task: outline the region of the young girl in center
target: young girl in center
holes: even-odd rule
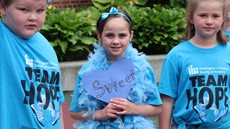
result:
[[[157,89],[156,84],[154,73],[151,66],[146,59],[146,55],[140,53],[132,47],[131,41],[133,36],[133,32],[132,28],[133,24],[131,19],[127,13],[114,7],[112,7],[109,12],[106,12],[101,15],[97,23],[97,35],[99,42],[94,44],[95,49],[89,56],[88,62],[83,65],[78,74],[76,85],[70,108],[72,118],[83,121],[75,126],[79,129],[155,129],[153,122],[146,117],[154,116],[159,114],[161,110],[160,106],[162,103]],[[84,88],[82,81],[85,75],[90,72],[94,70],[107,71],[110,66],[120,60],[125,58],[132,62],[134,66],[135,75],[135,80],[131,87],[127,98],[113,98],[107,103],[100,100],[94,97],[89,93]],[[127,64],[123,64],[124,67]]]
[[[227,37],[223,35],[221,29],[224,21],[225,11],[224,0],[187,0],[187,24],[185,40],[180,43],[169,52],[164,60],[161,78],[159,85],[159,90],[163,102],[162,111],[159,116],[159,125],[160,129],[230,129],[230,113],[229,109],[230,87],[230,47],[227,41]]]

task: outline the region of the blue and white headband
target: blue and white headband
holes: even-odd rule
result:
[[[117,7],[111,7],[110,11],[102,14],[101,17],[101,19],[99,23],[100,23],[104,20],[108,18],[109,15],[117,15],[117,14],[122,16],[126,18],[131,25],[132,23],[129,17],[123,13],[118,11],[116,8]]]

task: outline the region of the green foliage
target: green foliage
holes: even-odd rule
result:
[[[54,48],[60,61],[65,61],[76,60],[80,58],[86,58],[82,56],[87,56],[83,53],[87,52],[86,53],[90,51],[90,45],[94,42],[96,41],[95,34],[95,21],[91,15],[98,16],[94,13],[88,14],[88,10],[83,11],[76,13],[75,9],[70,9],[68,8],[64,10],[61,11],[56,9],[52,6],[50,6],[47,10],[47,14],[46,21],[42,29],[41,28],[41,33],[49,40],[51,44]],[[93,10],[89,11],[93,12]]]
[[[170,5],[173,7],[185,7],[186,5],[186,0],[170,0]]]
[[[149,0],[92,0],[93,5],[98,9],[101,11],[107,10],[112,6],[118,7],[124,5],[137,5],[141,6],[145,5],[148,1]]]
[[[56,52],[60,61],[73,61],[77,60],[86,59],[87,56],[92,46],[93,42],[97,41],[95,33],[96,31],[96,23],[100,15],[103,11],[95,6],[93,7],[88,7],[78,12],[73,9],[67,9],[60,11],[51,6],[47,11],[47,18],[45,24],[41,30],[41,33],[50,41]],[[134,24],[133,26],[134,34],[133,41],[132,39],[133,46],[137,48],[138,50],[150,55],[157,54],[164,54],[168,52],[173,47],[179,43],[179,37],[183,34],[185,27],[185,9],[177,7],[173,8],[169,8],[169,6],[154,5],[153,7],[145,7],[135,6],[131,4],[126,5],[121,5],[117,7],[123,9],[130,14]],[[109,7],[112,5],[105,2],[111,2],[111,0],[101,0],[106,4],[102,7]],[[115,1],[119,3],[119,0]],[[137,1],[139,0],[132,0]]]
[[[173,47],[179,43],[179,38],[182,34],[184,32],[185,24],[185,10],[180,8],[169,8],[163,7],[159,5],[155,5],[154,8],[144,7],[139,8],[134,6],[126,6],[122,8],[127,11],[130,15],[134,23],[133,29],[134,31],[133,43],[139,50],[143,51],[147,54],[152,54],[167,53]],[[152,48],[147,51],[145,50],[149,48]]]

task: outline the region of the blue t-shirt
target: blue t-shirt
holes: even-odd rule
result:
[[[55,52],[52,47],[49,43],[39,32],[30,38],[25,40],[17,36],[12,32],[8,28],[4,23],[0,20],[0,79],[0,109],[1,113],[0,118],[0,128],[3,129],[61,129],[60,110],[60,104],[64,102],[64,97],[61,85],[61,76],[60,69],[57,58]]]
[[[229,38],[230,36],[230,31],[224,31],[224,34],[228,36]]]
[[[136,79],[127,99],[132,102],[137,104],[141,104],[160,105],[162,104],[156,84],[154,73],[150,65],[147,61],[144,55],[138,54],[136,50],[130,44],[126,51],[126,58],[133,62],[135,69],[135,77]],[[100,46],[95,48],[94,54],[90,55],[89,62],[85,63],[78,73],[75,89],[70,108],[70,112],[79,112],[83,110],[87,110],[92,113],[97,110],[102,109],[108,104],[99,100],[98,100],[90,95],[87,91],[83,89],[82,83],[82,79],[86,73],[95,70],[106,71],[112,63],[108,63],[103,47]],[[144,117],[140,115],[124,115],[113,121],[108,120],[104,121],[91,120],[84,122],[77,126],[78,129],[103,129],[107,128],[116,129],[128,129],[130,128],[141,129],[144,127],[147,129],[155,129],[155,127],[151,121]]]
[[[230,45],[228,44],[224,45],[218,44],[213,48],[199,48],[193,45],[187,40],[182,42],[171,50],[166,57],[164,61],[163,66],[161,78],[159,85],[159,90],[160,94],[164,94],[171,97],[175,99],[173,107],[172,116],[172,120],[174,124],[178,125],[179,129],[185,129],[185,125],[189,126],[198,124],[199,128],[216,129],[226,129],[230,128],[230,123],[229,100],[230,96],[229,94],[230,82],[229,78],[230,72]]]

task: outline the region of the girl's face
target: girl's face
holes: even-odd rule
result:
[[[102,32],[102,34],[98,34],[98,38],[99,40],[102,44],[105,49],[106,52],[108,57],[112,62],[121,58],[124,57],[125,51],[127,47],[133,36],[133,32],[130,33],[129,28],[129,23],[126,21],[121,17],[117,17],[111,19],[106,23]]]
[[[41,29],[41,28],[44,23],[46,15],[46,0],[13,0],[12,4],[7,7],[5,6],[2,7],[3,22],[9,27],[11,31],[12,31],[17,35],[22,38],[26,39],[32,36]]]
[[[222,24],[224,20],[223,11],[223,4],[219,1],[211,1],[213,2],[207,1],[201,1],[196,9],[190,19],[191,23],[193,23],[195,27],[195,36],[201,38],[215,38],[216,40],[216,35],[218,31],[220,31]]]

